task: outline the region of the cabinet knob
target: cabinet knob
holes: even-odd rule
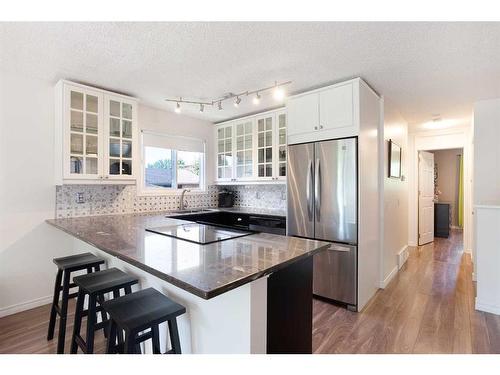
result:
[[[110,176],[105,176],[105,179],[108,179],[109,177]]]
[[[318,127],[321,129],[323,129],[323,126],[321,125]]]
[[[315,126],[314,129],[317,130],[318,130],[318,126]]]

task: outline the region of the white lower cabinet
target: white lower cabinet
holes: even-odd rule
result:
[[[55,181],[56,185],[86,183],[129,183],[135,181],[135,169],[137,157],[137,103],[135,99],[94,88],[66,81],[59,81],[55,88]]]
[[[286,112],[282,110],[275,110],[219,124],[215,128],[216,150],[216,182],[220,184],[243,183],[262,183],[286,180]]]

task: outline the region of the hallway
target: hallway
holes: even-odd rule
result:
[[[318,300],[314,300],[313,339],[313,352],[318,353],[500,353],[500,316],[474,311],[474,285],[472,281],[472,263],[469,255],[463,252],[462,235],[461,231],[452,231],[448,239],[438,238],[432,243],[412,249],[408,260],[386,289],[379,291],[362,313],[354,313]]]

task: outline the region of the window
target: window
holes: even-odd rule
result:
[[[205,145],[203,141],[191,138],[168,136],[168,135],[143,132],[142,137],[142,153],[143,157],[142,170],[142,191],[146,193],[161,193],[161,191],[171,191],[177,189],[197,189],[204,190],[205,172],[204,164],[205,158]]]

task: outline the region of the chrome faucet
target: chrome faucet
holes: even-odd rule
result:
[[[186,192],[190,192],[190,190],[188,189],[183,189],[181,194],[180,201],[180,209],[182,210],[186,209],[187,206],[184,201],[184,197]]]

